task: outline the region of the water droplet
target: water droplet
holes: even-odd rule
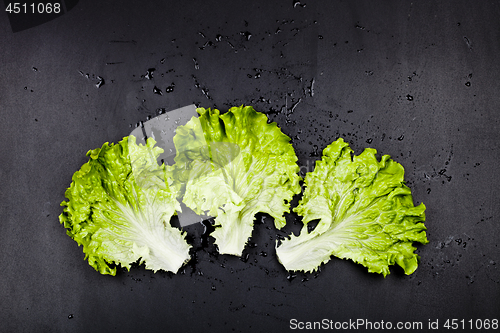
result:
[[[469,81],[468,81],[464,84],[468,87],[472,86],[471,85],[471,82]]]
[[[409,101],[413,101],[413,96],[412,96],[408,94],[409,95],[406,95],[407,100]]]
[[[171,85],[166,88],[166,93],[170,93],[174,91],[175,84],[173,82]]]
[[[153,72],[157,69],[153,68],[149,68],[146,73],[145,78],[149,80],[151,80],[153,77]]]
[[[466,42],[467,46],[470,49],[468,50],[472,50],[473,49],[472,44],[472,42],[465,36],[463,37],[465,42]]]
[[[293,0],[293,6],[294,8],[298,7],[302,7],[302,8],[306,7],[306,4],[301,4],[300,0]]]
[[[162,91],[158,88],[159,87],[154,86],[153,91],[154,93],[159,95],[163,95]]]
[[[194,67],[197,71],[199,69],[199,65],[196,58],[193,58],[194,66]]]
[[[199,49],[203,50],[208,46],[212,46],[215,44],[211,41],[206,41],[203,46],[199,47]]]
[[[249,257],[249,253],[244,254],[241,258],[240,256],[240,259],[241,261],[246,263],[248,261]]]
[[[318,151],[318,147],[317,145],[313,145],[313,150],[310,154],[311,157],[318,156],[319,156]]]
[[[404,135],[400,135],[402,136],[399,136],[397,140],[402,141],[404,139]]]
[[[291,281],[295,278],[296,278],[297,275],[293,273],[289,273],[288,277],[287,275],[287,280],[290,281]]]
[[[68,317],[68,319],[73,319],[74,317],[74,315],[73,314],[69,314]]]
[[[431,188],[427,188],[427,194],[430,194],[431,192]]]
[[[365,141],[369,144],[371,144],[373,140],[374,139],[370,138]]]
[[[210,288],[214,291],[216,290],[216,286],[214,285]]]
[[[205,95],[206,98],[210,100],[212,100],[212,98],[209,94],[209,90],[208,89],[204,87],[205,88],[201,88],[201,91],[203,95]]]
[[[249,31],[242,31],[244,32],[240,32],[240,35],[244,36],[247,41],[249,41],[252,35]]]
[[[35,67],[32,67],[32,69],[35,73],[36,72],[39,70]]]
[[[310,84],[308,88],[308,90],[310,97],[313,97],[314,95],[314,87],[315,79],[313,79],[315,78],[311,79]]]
[[[96,84],[96,87],[99,88],[105,84],[105,80],[100,76],[97,77],[98,81]]]

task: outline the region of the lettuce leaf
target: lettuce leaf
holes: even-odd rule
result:
[[[183,202],[198,214],[207,213],[215,218],[215,229],[212,233],[220,253],[240,256],[252,232],[255,216],[259,211],[273,216],[277,229],[285,225],[284,213],[289,211],[289,201],[301,191],[299,169],[296,156],[289,137],[282,133],[275,123],[268,123],[267,115],[255,111],[251,106],[232,107],[227,113],[221,115],[217,109],[198,108],[199,118],[193,117],[186,125],[178,127],[174,139],[176,150],[174,177],[178,180],[177,187],[183,194]]]
[[[306,188],[303,197],[294,211],[303,217],[304,225],[299,236],[292,236],[276,248],[278,258],[287,270],[312,272],[322,264],[328,262],[332,255],[344,259],[350,259],[368,268],[369,272],[381,273],[385,276],[390,273],[389,266],[396,264],[402,267],[406,274],[411,274],[417,269],[419,258],[411,242],[428,243],[423,222],[425,218],[425,204],[414,206],[411,191],[404,183],[404,168],[385,154],[379,162],[375,155],[377,150],[368,148],[358,156],[353,156],[353,152],[341,137],[324,149],[321,161],[317,161],[314,171],[307,174],[305,178]],[[308,232],[307,222],[319,220],[314,230]]]
[[[65,195],[68,200],[61,203],[64,209],[59,219],[67,230],[67,234],[81,246],[90,265],[102,274],[115,275],[118,264],[129,269],[134,262],[144,263],[147,269],[177,272],[180,267],[190,259],[189,248],[184,233],[170,225],[170,218],[181,208],[175,194],[167,184],[164,166],[158,166],[157,158],[162,152],[162,148],[156,147],[154,139],[148,139],[146,146],[136,144],[135,136],[125,138],[116,145],[106,143],[100,148],[89,151],[87,155],[90,159],[72,176],[72,182]]]

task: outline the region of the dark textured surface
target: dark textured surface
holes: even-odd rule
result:
[[[493,318],[500,318],[500,291],[498,209],[500,90],[500,1],[411,2],[407,1],[306,1],[300,2],[272,1],[170,1],[147,3],[140,1],[82,1],[65,15],[37,27],[13,34],[6,13],[0,14],[0,182],[0,332],[134,332],[141,331],[178,332],[257,332],[288,331],[290,318],[311,322],[325,318],[340,322],[362,318],[373,321],[421,321],[426,328],[429,320]],[[247,248],[248,262],[229,256],[214,256],[210,248],[198,248],[195,261],[181,275],[155,274],[137,266],[114,277],[100,275],[83,260],[83,252],[58,223],[59,205],[74,173],[86,161],[85,153],[107,141],[116,142],[128,134],[137,123],[157,114],[159,108],[171,109],[193,103],[226,111],[232,105],[249,104],[266,113],[292,138],[303,170],[307,170],[330,142],[342,135],[357,153],[370,146],[402,163],[416,203],[426,203],[429,244],[418,248],[422,264],[411,277],[394,268],[387,278],[367,273],[366,269],[349,261],[333,259],[317,274],[299,274],[290,281],[274,256],[276,234],[270,217],[259,217],[253,239],[257,247]],[[187,228],[198,246],[203,225],[194,225]],[[300,228],[297,219],[290,214],[288,231]],[[155,69],[151,81],[144,77],[150,67]],[[154,86],[162,90],[162,95],[154,94]]]

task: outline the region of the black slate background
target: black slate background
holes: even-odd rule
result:
[[[0,14],[0,332],[205,332],[280,332],[290,330],[289,320],[314,321],[325,319],[341,322],[361,318],[374,322],[421,321],[426,331],[429,320],[443,324],[446,319],[500,319],[500,292],[498,206],[500,92],[500,1],[300,1],[125,1],[81,1],[64,15],[37,27],[13,33],[6,12]],[[274,252],[275,235],[300,230],[300,220],[289,214],[289,225],[283,233],[275,231],[271,217],[259,215],[253,238],[256,247],[247,248],[248,260],[214,254],[213,247],[201,248],[202,224],[186,227],[197,247],[195,260],[177,275],[147,272],[142,266],[118,273],[116,277],[101,276],[83,260],[83,254],[58,221],[65,190],[73,174],[86,161],[85,152],[108,142],[118,142],[140,122],[158,114],[158,109],[172,109],[193,103],[224,110],[244,103],[268,114],[292,139],[303,171],[310,169],[324,147],[342,135],[357,153],[370,146],[402,163],[416,203],[426,203],[429,245],[417,247],[422,260],[416,273],[406,277],[397,267],[384,279],[349,261],[333,259],[316,274],[298,274],[293,278],[278,264]],[[155,68],[152,80],[144,77],[150,68]],[[163,95],[153,93],[156,86]]]

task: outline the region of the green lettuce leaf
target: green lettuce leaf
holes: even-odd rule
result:
[[[285,224],[284,212],[289,212],[289,202],[293,196],[301,191],[298,171],[297,158],[289,137],[282,133],[275,123],[268,123],[267,115],[255,111],[251,106],[232,107],[227,113],[221,115],[218,110],[198,108],[199,118],[193,117],[186,125],[178,127],[174,139],[176,150],[174,178],[178,180],[178,187],[183,194],[183,202],[197,213],[207,213],[215,218],[216,229],[212,233],[220,253],[240,256],[252,232],[255,216],[258,212],[267,213],[274,218],[276,227],[281,229]]]
[[[303,217],[304,225],[299,236],[292,236],[276,248],[278,258],[287,270],[311,272],[317,269],[321,264],[329,261],[332,255],[344,259],[350,259],[368,268],[369,272],[381,273],[385,276],[390,273],[389,265],[397,264],[403,268],[406,274],[411,274],[416,270],[419,259],[411,242],[427,243],[424,223],[425,217],[425,207],[423,203],[415,207],[410,190],[404,183],[404,168],[385,154],[379,162],[375,155],[377,150],[368,148],[358,156],[353,156],[353,152],[341,137],[324,149],[321,161],[317,161],[314,171],[307,174],[305,178],[306,188],[303,197],[294,211]],[[320,220],[314,230],[308,232],[307,223],[315,220]]]
[[[82,246],[88,263],[102,274],[116,275],[116,264],[130,269],[132,262],[144,263],[147,269],[177,272],[180,267],[190,259],[189,246],[185,239],[185,234],[170,225],[170,219],[180,207],[176,194],[167,186],[165,168],[157,164],[157,158],[162,152],[162,148],[156,147],[154,139],[148,139],[146,146],[136,144],[135,137],[130,136],[115,145],[106,143],[100,148],[89,151],[87,155],[90,159],[72,176],[72,182],[65,195],[68,200],[60,204],[65,208],[59,219],[67,230],[67,234]]]

